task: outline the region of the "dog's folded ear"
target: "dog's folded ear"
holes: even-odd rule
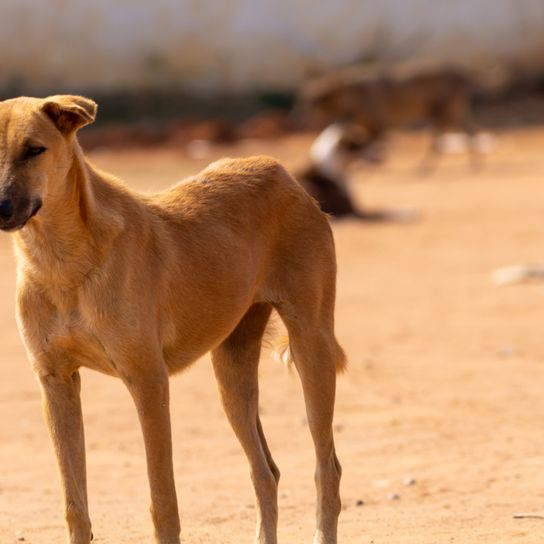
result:
[[[49,117],[57,127],[62,134],[69,134],[74,132],[86,125],[90,124],[95,120],[97,109],[97,104],[91,100],[80,96],[64,95],[45,97],[42,109]]]

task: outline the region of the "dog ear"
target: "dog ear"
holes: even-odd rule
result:
[[[80,96],[64,95],[56,95],[44,99],[42,109],[53,122],[60,132],[66,135],[73,133],[82,127],[91,123],[95,120],[97,109],[97,104],[91,100]]]

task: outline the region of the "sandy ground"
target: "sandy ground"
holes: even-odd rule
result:
[[[422,178],[415,171],[427,141],[420,134],[396,137],[393,157],[385,167],[360,169],[353,179],[356,196],[370,206],[416,206],[423,214],[420,222],[410,225],[366,225],[351,220],[334,224],[339,264],[337,333],[349,356],[349,370],[339,381],[336,420],[337,450],[344,468],[339,539],[340,544],[517,543],[544,543],[544,519],[514,519],[514,513],[544,513],[544,344],[540,328],[544,320],[544,282],[502,287],[493,286],[489,273],[496,267],[525,262],[544,262],[544,129],[520,130],[500,135],[499,146],[480,173],[469,170],[464,156],[445,158],[434,174]],[[8,235],[1,235],[0,242],[0,543],[56,543],[65,541],[54,458],[42,422],[38,389],[27,363],[14,320],[15,267]],[[255,511],[246,462],[220,408],[208,357],[171,381],[175,465],[185,543],[237,544],[252,541]],[[83,400],[86,428],[91,513],[96,543],[137,544],[149,542],[151,531],[142,439],[128,394],[117,380],[83,370]],[[263,424],[281,473],[279,542],[297,544],[311,541],[314,515],[313,452],[306,423],[298,378],[265,355],[261,367]],[[142,189],[160,189],[201,167],[207,160],[192,161],[175,149],[141,152],[92,152],[95,163]],[[308,139],[291,138],[280,141],[252,143],[212,151],[212,156],[268,152],[294,166],[304,155]]]

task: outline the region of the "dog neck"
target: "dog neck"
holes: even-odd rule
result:
[[[328,177],[342,187],[346,187],[345,165],[340,155],[338,147],[342,134],[342,129],[340,125],[334,124],[326,128],[313,143],[310,149],[310,157],[312,164],[318,172]]]
[[[99,198],[99,185],[108,183],[85,159],[77,141],[74,141],[72,163],[64,179],[48,181],[50,189],[41,210],[24,228],[15,233],[15,246],[20,271],[32,277],[34,281],[66,289],[79,285],[92,271],[98,267],[111,243],[107,243],[108,238],[112,239],[117,233],[116,223],[103,218],[108,208],[108,202],[102,203]],[[107,231],[103,225],[108,225]]]

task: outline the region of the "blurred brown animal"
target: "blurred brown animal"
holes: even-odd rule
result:
[[[262,337],[272,310],[276,309],[287,327],[293,361],[301,377],[310,429],[316,449],[317,525],[314,544],[335,544],[340,507],[339,486],[341,469],[336,456],[332,428],[336,373],[344,367],[345,356],[334,335],[334,313],[336,265],[333,238],[328,221],[312,200],[275,160],[264,157],[225,159],[212,164],[201,173],[161,193],[142,196],[91,165],[82,153],[74,133],[95,119],[96,105],[89,99],[73,96],[55,96],[44,99],[20,98],[0,102],[0,229],[13,232],[17,261],[17,315],[20,331],[42,390],[45,419],[57,457],[70,544],[89,544],[92,538],[87,499],[84,436],[80,400],[80,367],[87,367],[122,379],[134,399],[143,431],[150,487],[154,540],[158,544],[179,544],[180,526],[173,472],[168,379],[211,349],[213,364],[225,411],[247,457],[256,494],[258,544],[276,544],[278,470],[269,451],[258,414],[258,365]]]
[[[433,133],[431,147],[423,162],[423,166],[430,166],[431,161],[442,152],[441,138],[446,132],[461,131],[467,135],[468,147],[473,161],[476,165],[479,157],[471,111],[471,103],[474,86],[472,79],[462,70],[445,67],[425,67],[408,65],[389,69],[378,67],[356,67],[336,72],[307,84],[301,91],[296,108],[302,117],[321,124],[343,121],[355,122],[367,130],[373,140],[381,140],[395,127],[419,123],[430,126]]]

